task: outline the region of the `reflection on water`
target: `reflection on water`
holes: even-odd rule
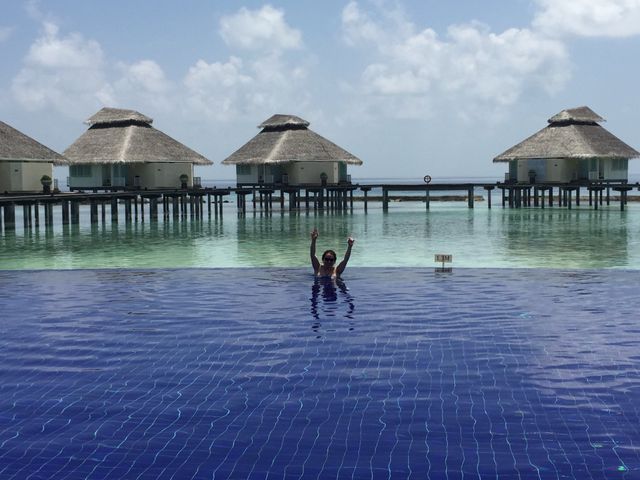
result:
[[[531,256],[538,256],[541,266],[553,268],[600,268],[623,267],[629,265],[627,212],[563,210],[555,210],[515,210],[501,217],[501,236],[504,252],[513,259],[515,265]]]
[[[615,268],[640,269],[640,204],[630,204],[623,213],[616,207],[593,210],[585,207],[571,210],[557,208],[539,209],[468,208],[459,204],[437,202],[427,211],[418,203],[393,204],[387,214],[371,204],[367,214],[355,208],[353,213],[299,212],[257,213],[239,218],[233,215],[200,219],[166,220],[125,223],[100,222],[94,225],[84,220],[79,227],[55,225],[53,229],[35,228],[24,231],[21,227],[0,234],[0,269],[154,268],[305,267],[309,265],[309,233],[316,226],[320,232],[318,251],[330,248],[342,253],[349,235],[357,239],[349,266],[408,267],[435,267],[434,254],[453,254],[453,268]]]
[[[339,278],[335,279],[323,277],[315,277],[311,288],[310,307],[310,311],[315,320],[312,326],[312,330],[320,336],[323,328],[323,321],[327,320],[329,324],[333,320],[348,319],[348,330],[353,330],[353,323],[355,307],[355,302],[344,281]]]

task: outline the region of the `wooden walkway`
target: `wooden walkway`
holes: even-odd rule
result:
[[[270,213],[278,203],[282,213],[287,203],[289,210],[342,211],[354,208],[354,191],[360,194],[357,198],[366,212],[371,201],[381,201],[383,210],[387,212],[394,193],[409,193],[408,198],[425,203],[426,209],[430,209],[433,192],[460,192],[466,196],[468,208],[474,208],[476,189],[483,189],[486,193],[487,207],[492,209],[492,190],[501,190],[501,206],[510,208],[549,207],[557,206],[570,209],[581,204],[581,192],[587,192],[589,205],[594,209],[617,200],[622,211],[626,206],[628,192],[636,188],[640,191],[640,185],[618,182],[578,184],[516,184],[491,183],[372,184],[368,185],[301,186],[264,185],[243,186],[232,188],[196,188],[180,190],[161,190],[59,193],[55,194],[0,195],[0,230],[13,231],[16,227],[16,210],[22,208],[22,223],[25,230],[39,227],[41,223],[49,229],[54,225],[53,205],[59,205],[61,212],[59,217],[62,225],[77,225],[81,222],[80,209],[82,205],[88,206],[90,224],[106,222],[108,216],[112,223],[117,223],[122,212],[125,222],[156,221],[160,218],[177,220],[203,218],[206,210],[207,216],[222,217],[226,196],[235,195],[237,213],[244,216],[249,209]],[[374,190],[382,192],[380,197],[370,198],[369,193]],[[610,192],[617,192],[615,199]],[[124,212],[118,207],[124,204]]]

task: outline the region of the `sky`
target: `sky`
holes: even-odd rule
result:
[[[136,110],[154,119],[153,126],[212,160],[214,166],[197,168],[196,174],[207,180],[235,178],[235,168],[220,163],[260,131],[256,126],[275,113],[296,115],[310,122],[310,128],[363,160],[363,166],[349,167],[353,178],[399,178],[420,181],[427,173],[434,179],[449,177],[504,177],[507,165],[492,163],[494,157],[547,125],[547,119],[564,109],[587,105],[608,121],[602,125],[632,147],[640,150],[640,60],[640,0],[396,0],[317,1],[143,0],[112,0],[105,2],[74,0],[39,1],[2,0],[0,7],[0,119],[62,154],[87,128],[84,121],[105,106]],[[640,173],[640,159],[630,162],[630,174]]]

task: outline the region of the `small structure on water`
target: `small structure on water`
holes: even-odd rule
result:
[[[347,165],[362,165],[362,160],[309,129],[309,122],[297,116],[277,114],[271,117],[258,126],[262,131],[221,163],[225,165],[236,165],[237,185],[279,184],[296,186],[305,185],[337,185],[350,183],[350,176],[347,172]]]
[[[90,125],[89,129],[64,151],[64,155],[70,162],[69,183],[70,189],[95,189],[125,187],[140,189],[175,188],[193,186],[194,165],[211,165],[213,162],[160,131],[151,126],[152,119],[136,111],[112,108],[103,108],[85,122]]]
[[[51,185],[53,174],[53,165],[67,165],[66,158],[0,120],[0,193],[6,193],[39,192],[48,189]]]
[[[584,106],[561,111],[548,120],[549,125],[523,141],[494,158],[493,162],[509,162],[509,171],[506,175],[506,180],[521,183],[567,183],[577,181],[628,181],[628,159],[640,157],[640,153],[597,124],[605,120],[588,107]]]

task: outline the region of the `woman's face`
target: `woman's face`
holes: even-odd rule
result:
[[[324,265],[329,266],[333,266],[336,260],[332,253],[328,253],[323,257],[323,261]]]

